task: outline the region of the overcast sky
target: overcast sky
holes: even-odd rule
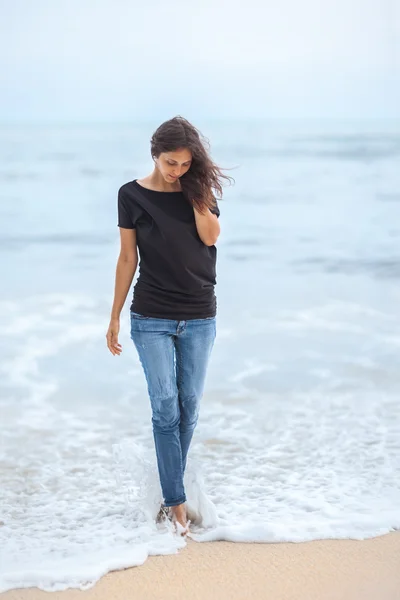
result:
[[[400,117],[400,0],[228,0],[148,0],[0,0],[0,120],[126,120],[183,114],[189,117],[250,117]]]

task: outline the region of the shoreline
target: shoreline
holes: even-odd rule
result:
[[[137,600],[174,600],[190,598],[190,600],[265,600],[400,600],[400,530],[377,537],[364,540],[317,540],[309,542],[269,543],[196,542],[188,538],[187,546],[174,555],[150,556],[143,565],[109,573],[88,590],[71,589],[61,592],[45,592],[35,588],[17,589],[2,593],[1,600],[126,600],[130,598]]]

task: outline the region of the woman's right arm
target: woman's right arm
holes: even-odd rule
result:
[[[114,298],[111,313],[110,324],[106,335],[108,348],[113,355],[120,355],[122,348],[118,342],[119,326],[120,315],[130,288],[137,268],[138,260],[136,234],[136,229],[126,229],[120,227],[120,235],[121,247],[116,268]]]

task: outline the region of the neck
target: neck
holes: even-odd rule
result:
[[[181,191],[181,188],[179,180],[175,182],[170,184],[167,182],[165,180],[158,169],[156,167],[148,178],[149,185],[155,190],[164,191],[168,192]]]

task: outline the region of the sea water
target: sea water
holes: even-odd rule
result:
[[[232,122],[199,123],[210,141],[213,158],[237,181],[221,199],[216,293],[218,298],[217,334],[198,423],[190,450],[185,483],[193,518],[192,537],[197,541],[291,542],[328,538],[365,539],[400,528],[400,285],[400,124],[380,122]],[[156,466],[149,404],[144,376],[129,333],[130,292],[121,316],[122,356],[114,357],[105,346],[119,245],[116,204],[118,186],[152,171],[148,140],[157,123],[143,124],[2,126],[0,134],[0,237],[2,286],[0,308],[0,590],[36,586],[47,591],[90,587],[106,572],[144,563],[149,555],[176,553],[186,544],[167,523],[156,524],[155,519],[162,498]]]

